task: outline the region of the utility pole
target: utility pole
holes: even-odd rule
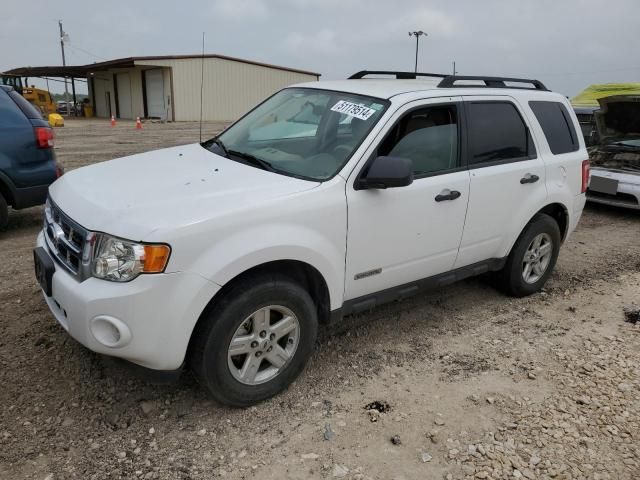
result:
[[[456,63],[454,60],[452,63],[453,71],[452,69],[453,76],[456,76],[457,74],[456,67]]]
[[[61,47],[62,59],[63,66],[66,66],[65,52],[64,47],[65,36],[66,34],[64,33],[61,20],[59,20],[60,42]],[[68,91],[67,76],[64,76],[65,94],[65,99],[67,112],[67,116],[70,116],[69,94]]]
[[[415,68],[414,72],[417,73],[418,62],[419,42],[419,38],[422,36],[428,36],[428,34],[420,30],[421,31],[408,32],[409,36],[414,36],[416,37],[416,41],[415,62]]]

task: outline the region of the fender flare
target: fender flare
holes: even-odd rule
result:
[[[548,199],[544,206],[538,208],[533,215],[530,216],[525,222],[520,225],[516,235],[512,239],[510,242],[505,256],[510,255],[513,247],[525,228],[533,219],[537,215],[541,213],[546,209],[555,205],[556,205],[562,208],[566,217],[566,224],[563,232],[560,225],[562,239],[565,240],[570,223],[570,217],[569,210],[564,202],[560,199]]]

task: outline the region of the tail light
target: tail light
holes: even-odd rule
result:
[[[64,168],[58,163],[56,163],[56,178],[60,178],[64,173]]]
[[[52,128],[46,127],[35,127],[35,131],[36,141],[37,147],[42,149],[51,148],[54,146],[54,133]]]
[[[586,193],[589,182],[590,176],[590,164],[589,160],[584,160],[582,163],[582,180],[581,193]]]

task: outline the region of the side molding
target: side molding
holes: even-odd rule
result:
[[[330,323],[338,322],[345,316],[362,312],[393,301],[407,298],[423,292],[442,287],[470,277],[476,276],[487,272],[501,270],[506,262],[508,257],[491,259],[460,268],[434,276],[426,278],[371,294],[346,301],[341,308],[332,310],[330,314]]]

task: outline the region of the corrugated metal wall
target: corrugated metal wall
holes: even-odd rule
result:
[[[94,74],[94,80],[95,90],[94,94],[96,103],[94,107],[95,109],[95,115],[99,117],[109,117],[110,108],[107,102],[107,97],[106,92],[111,92],[110,94],[113,105],[113,97],[112,76],[106,72],[102,72]],[[112,105],[111,111],[115,113],[115,111]]]
[[[95,88],[95,115],[98,117],[109,117],[109,111],[106,92],[109,92],[109,96],[111,101],[111,113],[116,116],[116,99],[114,83],[113,82],[114,74],[128,73],[131,90],[131,109],[132,115],[128,119],[134,119],[138,116],[142,118],[144,115],[144,109],[142,87],[142,69],[138,68],[133,68],[129,69],[116,69],[105,71],[97,72],[93,75]],[[121,113],[120,118],[126,118]],[[124,98],[119,98],[121,103]]]
[[[204,81],[203,114],[204,120],[225,122],[234,120],[268,96],[286,86],[297,83],[317,80],[316,76],[217,58],[204,58]],[[201,59],[192,58],[188,59],[146,60],[136,60],[136,65],[171,67],[172,88],[173,92],[172,105],[176,121],[198,120],[200,113],[200,97]]]

